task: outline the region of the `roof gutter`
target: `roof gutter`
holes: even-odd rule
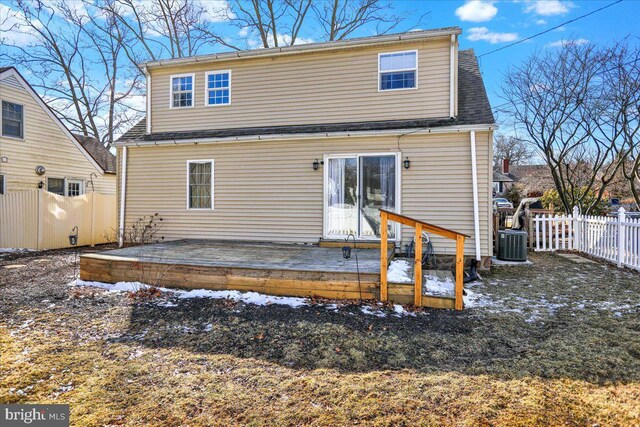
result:
[[[198,56],[146,62],[139,64],[141,68],[145,67],[149,69],[169,66],[229,60],[246,59],[258,57],[270,57],[313,52],[338,50],[351,48],[389,44],[401,42],[425,40],[461,34],[462,30],[458,27],[440,30],[417,31],[392,35],[370,37],[345,40],[287,46],[281,47],[265,48]]]
[[[410,134],[414,135],[425,134],[456,133],[464,133],[472,131],[491,131],[497,128],[495,124],[479,124],[475,125],[470,125],[416,128],[411,128],[384,130],[354,131],[326,132],[283,134],[272,134],[223,137],[158,140],[140,141],[132,140],[120,142],[113,144],[118,147],[137,147],[154,146],[177,145],[200,144],[214,144],[244,142],[269,141],[298,140],[320,139],[322,138],[377,137],[403,135]]]

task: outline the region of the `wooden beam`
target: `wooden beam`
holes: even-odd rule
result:
[[[422,224],[417,222],[415,230],[415,249],[414,272],[414,304],[417,308],[422,305]]]
[[[455,287],[455,310],[463,310],[463,288],[464,280],[463,276],[464,268],[464,247],[465,237],[460,235],[456,240],[456,264]]]
[[[461,235],[467,237],[471,237],[467,235],[453,230],[431,224],[403,215],[380,209],[380,214],[385,213],[388,215],[388,219],[414,228],[417,224],[421,224],[423,226],[423,230],[429,232],[451,239],[455,240],[457,236]]]
[[[386,302],[388,299],[387,274],[388,262],[387,252],[388,229],[388,218],[386,212],[381,212],[381,224],[380,233],[381,237],[380,252],[380,297],[381,301]]]

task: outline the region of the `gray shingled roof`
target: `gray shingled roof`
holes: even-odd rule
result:
[[[100,166],[106,173],[116,174],[116,157],[97,139],[93,137],[76,134],[72,134],[80,143],[84,148]]]
[[[493,182],[513,182],[514,180],[498,171],[493,171]]]
[[[459,66],[458,70],[459,82],[458,117],[454,119],[444,118],[433,119],[419,118],[408,120],[370,121],[321,124],[307,124],[283,126],[252,127],[193,131],[163,132],[146,135],[146,122],[144,118],[118,139],[118,142],[166,141],[190,139],[219,138],[261,135],[311,133],[342,132],[420,128],[429,128],[460,125],[491,124],[495,123],[475,54],[472,50],[459,51]]]
[[[14,68],[12,67],[0,67],[0,73],[1,73],[9,69]]]

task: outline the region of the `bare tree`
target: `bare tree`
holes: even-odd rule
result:
[[[559,50],[550,50],[535,54],[522,65],[508,72],[504,86],[504,95],[522,137],[535,146],[548,165],[562,204],[568,213],[575,204],[587,214],[601,202],[607,186],[613,179],[621,166],[619,131],[612,128],[610,123],[605,123],[599,118],[605,108],[610,108],[609,103],[603,101],[611,87],[603,77],[611,55],[610,51],[590,44],[582,45],[568,43]]]
[[[48,105],[75,131],[98,139],[105,143],[113,142],[114,134],[120,128],[128,125],[135,107],[130,104],[130,95],[139,90],[138,76],[121,72],[123,65],[122,47],[125,40],[112,37],[114,22],[107,17],[92,15],[82,4],[63,1],[51,2],[16,0],[15,5],[17,12],[14,17],[18,23],[15,30],[30,36],[31,41],[25,45],[7,43],[7,48],[0,53],[0,58],[30,72],[29,81],[43,96]]]
[[[500,134],[496,134],[494,138],[493,157],[493,161],[494,167],[499,167],[503,159],[509,159],[511,164],[516,165],[526,164],[529,163],[534,153],[528,144],[523,140],[513,136],[508,136]]]
[[[603,74],[603,80],[605,88],[601,102],[602,106],[595,121],[598,125],[598,129],[604,138],[619,140],[618,145],[618,155],[615,162],[620,164],[622,174],[634,199],[637,208],[640,209],[640,47],[630,47],[626,40],[616,44],[608,50],[607,66]]]
[[[325,39],[331,41],[344,39],[363,26],[374,25],[376,30],[376,34],[385,34],[391,32],[407,19],[408,15],[395,13],[393,4],[389,2],[380,0],[326,0],[313,3],[313,10]],[[420,25],[424,15],[416,21],[416,25]]]

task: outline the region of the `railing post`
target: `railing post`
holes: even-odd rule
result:
[[[381,236],[380,255],[380,297],[381,301],[386,302],[388,299],[387,272],[388,263],[387,252],[388,244],[387,246],[388,235],[387,237],[388,223],[388,217],[387,213],[380,211],[381,221],[381,225],[380,232]]]
[[[415,229],[415,249],[414,272],[414,305],[419,308],[422,304],[422,224],[418,223]]]
[[[454,306],[456,310],[463,310],[463,281],[464,259],[464,248],[465,236],[459,235],[456,238],[456,264],[455,287],[455,304]]]
[[[626,245],[625,226],[624,228],[625,216],[625,209],[621,206],[618,211],[618,267],[622,267],[625,262]]]

